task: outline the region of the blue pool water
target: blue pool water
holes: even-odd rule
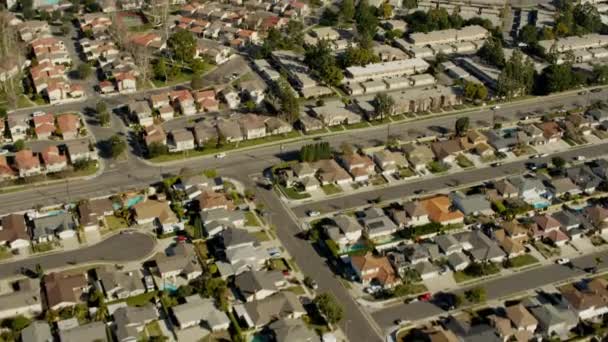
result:
[[[139,195],[129,199],[126,203],[125,206],[126,208],[130,208],[135,205],[139,203],[144,200],[144,196],[143,195]],[[121,208],[121,205],[118,203],[113,203],[113,207],[116,211],[117,210]]]

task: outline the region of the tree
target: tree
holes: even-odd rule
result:
[[[97,118],[101,126],[106,126],[109,124],[110,120],[110,114],[108,111],[106,103],[103,101],[99,101],[96,106],[96,110]]]
[[[160,57],[153,65],[153,74],[155,79],[166,82],[168,81],[168,70],[165,57]]]
[[[7,111],[6,107],[2,106],[0,106],[0,119],[5,119],[7,116]]]
[[[91,76],[93,72],[92,68],[89,64],[85,63],[81,63],[78,67],[77,69],[78,77],[83,80],[87,79]]]
[[[130,44],[128,48],[132,54],[135,65],[137,65],[141,80],[148,83],[149,79],[150,64],[152,58],[150,50],[143,46],[135,44]]]
[[[466,133],[469,128],[469,118],[467,117],[462,117],[458,119],[457,119],[455,123],[455,129],[456,133],[458,136],[462,136]]]
[[[579,81],[573,71],[571,62],[566,62],[562,64],[558,64],[555,62],[544,68],[537,80],[536,85],[536,92],[539,94],[546,94],[564,91],[573,88]]]
[[[352,145],[346,142],[343,142],[340,147],[343,154],[346,155],[353,155],[355,152]]]
[[[482,287],[475,287],[475,288],[465,291],[465,297],[469,302],[474,303],[480,303],[485,301],[486,299],[486,290]]]
[[[148,157],[152,158],[169,153],[168,152],[168,148],[166,145],[159,142],[154,142],[147,146],[148,153]]]
[[[12,147],[13,149],[13,151],[17,152],[23,150],[25,147],[25,142],[21,139],[18,140],[14,142]]]
[[[190,68],[191,68],[193,74],[198,75],[196,74],[201,74],[207,69],[207,65],[203,59],[197,58],[198,59],[193,59],[190,64]]]
[[[202,76],[203,75],[195,74],[192,78],[191,83],[191,87],[193,90],[197,90],[201,89],[205,87],[205,82]]]
[[[599,64],[595,64],[593,67],[592,78],[593,82],[597,84],[604,84],[608,83],[608,65]]]
[[[109,139],[110,151],[111,157],[115,159],[117,158],[126,150],[127,146],[126,141],[118,135],[116,134]]]
[[[372,49],[362,48],[360,45],[356,47],[349,46],[341,57],[340,61],[343,68],[346,68],[355,65],[360,66],[364,66],[368,64],[379,62],[380,60],[379,56],[376,55]]]
[[[355,16],[356,26],[358,34],[364,36],[371,37],[375,36],[378,24],[378,19],[375,14],[375,8],[369,5],[368,0],[360,0],[356,8]]]
[[[552,164],[553,164],[555,168],[561,169],[565,167],[566,162],[563,158],[559,157],[553,157],[552,160]]]
[[[404,0],[402,6],[407,9],[413,9],[418,7],[418,5],[417,0]]]
[[[393,115],[395,110],[395,101],[393,97],[383,92],[377,94],[374,98],[373,102],[374,108],[374,113],[375,117],[379,117],[381,121],[387,116]]]
[[[502,43],[499,39],[491,38],[486,41],[482,47],[477,53],[479,57],[487,63],[495,66],[501,69],[505,64],[505,58]]]
[[[316,297],[313,301],[317,307],[319,311],[325,318],[330,324],[336,324],[342,320],[344,314],[343,309],[331,294],[327,293],[322,293]]]
[[[330,86],[337,86],[341,83],[343,76],[341,69],[337,67],[335,58],[329,45],[329,42],[325,40],[319,40],[316,45],[306,47],[304,62],[310,69],[314,75]]]
[[[289,84],[285,78],[281,77],[278,81],[276,85],[275,90],[277,96],[280,102],[280,109],[286,121],[290,123],[294,123],[299,118],[300,110],[300,103],[298,99],[289,85]]]
[[[350,22],[353,20],[355,13],[355,8],[354,1],[352,0],[342,0],[340,7],[340,13],[342,20],[346,22]]]
[[[530,93],[534,86],[534,81],[535,71],[531,60],[529,59],[524,60],[524,57],[520,50],[515,50],[509,60],[505,64],[498,78],[497,85],[497,90],[499,95],[509,98],[519,95],[524,95]]]
[[[527,24],[520,30],[518,39],[523,43],[530,45],[536,44],[538,42],[539,34],[538,28],[535,25],[531,24]]]
[[[196,39],[192,33],[188,31],[180,29],[172,35],[167,42],[169,48],[170,48],[175,59],[181,62],[189,63],[193,60],[196,53],[196,49],[197,45]]]
[[[323,26],[334,26],[338,24],[339,19],[339,15],[331,9],[328,7],[326,7],[323,12],[319,21],[319,24]]]
[[[384,2],[380,7],[380,12],[381,14],[384,19],[388,19],[392,17],[393,15],[393,7],[390,3],[386,2]]]

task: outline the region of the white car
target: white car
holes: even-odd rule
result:
[[[548,155],[548,153],[543,153],[538,156],[542,158],[549,156]]]
[[[32,116],[35,117],[46,115],[46,113],[42,111],[36,111],[32,113]]]
[[[500,105],[496,105],[490,108],[493,110],[499,110],[501,108]]]
[[[311,217],[316,217],[320,216],[321,213],[319,211],[311,210],[308,212],[308,216]]]
[[[226,153],[222,153],[224,152],[216,154],[215,158],[216,157],[218,159],[222,159],[226,157]]]
[[[580,156],[576,156],[575,159],[579,161],[583,161],[587,158],[585,156],[579,155]]]
[[[556,263],[560,265],[570,264],[568,263],[570,263],[570,259],[566,258],[560,258],[556,260]]]

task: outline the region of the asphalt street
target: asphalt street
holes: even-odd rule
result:
[[[21,274],[21,269],[35,271],[37,263],[41,265],[43,269],[47,272],[53,269],[65,267],[73,267],[84,264],[97,262],[112,263],[122,263],[139,260],[150,254],[153,250],[156,243],[153,237],[147,234],[135,232],[128,234],[120,234],[114,235],[94,245],[72,251],[52,253],[39,256],[35,256],[14,262],[0,263],[0,279],[12,277]]]
[[[600,157],[608,152],[608,143],[591,145],[553,154],[544,158],[536,158],[532,160],[522,160],[504,164],[496,167],[487,167],[465,171],[417,180],[395,186],[352,194],[297,206],[292,209],[298,217],[305,217],[308,211],[332,212],[350,209],[356,207],[363,206],[378,198],[384,201],[396,200],[414,195],[416,191],[423,190],[427,192],[437,192],[461,185],[480,183],[489,180],[510,175],[522,174],[526,168],[525,164],[532,161],[549,163],[551,158],[559,156],[570,162],[577,156],[582,155],[589,159]]]
[[[545,285],[575,280],[586,275],[584,268],[596,266],[595,257],[601,257],[603,261],[598,268],[600,272],[608,269],[608,252],[601,252],[572,259],[573,267],[554,264],[534,268],[508,276],[494,279],[486,282],[465,287],[455,293],[463,294],[468,288],[482,286],[486,291],[488,301],[499,299],[528,291],[538,290]],[[386,331],[393,326],[395,320],[399,318],[405,320],[416,321],[448,313],[430,302],[415,302],[408,304],[401,304],[377,311],[372,314],[378,325]]]
[[[362,311],[340,282],[337,276],[332,272],[324,259],[320,257],[309,242],[295,236],[300,230],[297,224],[291,217],[272,190],[256,188],[256,196],[263,202],[270,213],[269,222],[279,228],[275,231],[282,243],[294,259],[304,275],[309,276],[317,282],[319,287],[316,291],[320,293],[328,292],[334,296],[344,309],[345,318],[341,321],[340,326],[347,336],[349,341],[364,341],[369,342],[382,340]]]
[[[277,145],[266,147],[258,147],[250,150],[229,152],[225,159],[216,159],[211,156],[206,158],[198,158],[173,162],[168,165],[151,165],[139,160],[133,151],[127,161],[117,162],[108,160],[105,172],[93,181],[85,180],[73,180],[52,185],[38,185],[34,188],[27,188],[22,191],[0,194],[0,214],[27,209],[37,205],[49,205],[67,201],[106,195],[133,188],[142,187],[160,180],[161,175],[174,174],[182,168],[202,169],[215,168],[223,175],[242,179],[253,173],[258,173],[282,160],[295,158],[300,147],[311,142],[313,138],[283,144],[283,151]],[[355,145],[368,146],[377,145],[386,141],[387,133],[405,140],[413,139],[422,134],[437,134],[438,127],[452,128],[456,119],[464,116],[469,117],[473,125],[491,122],[493,113],[488,109],[453,115],[422,119],[412,122],[393,123],[388,129],[384,126],[374,127],[361,132],[347,131],[322,138],[336,148],[345,142]],[[563,106],[567,108],[605,97],[608,91],[603,91],[582,96],[574,93],[539,99],[532,103],[515,103],[507,105],[496,111],[497,120],[511,121],[543,108],[547,110]],[[94,99],[83,103],[62,105],[56,108],[69,107],[76,111],[81,106],[95,106]],[[111,98],[109,106],[127,103],[129,96],[119,96]],[[466,175],[461,174],[457,177],[462,183],[466,183]],[[26,112],[21,110],[17,114]],[[56,112],[63,111],[52,109]]]

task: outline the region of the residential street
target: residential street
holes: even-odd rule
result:
[[[20,274],[22,268],[34,271],[38,263],[45,271],[68,266],[73,267],[84,264],[95,262],[118,263],[124,263],[132,261],[137,261],[145,257],[152,252],[156,243],[155,239],[148,234],[134,232],[126,235],[126,233],[114,235],[99,243],[85,248],[63,252],[51,253],[39,256],[33,256],[22,260],[0,264],[0,279],[7,278]]]
[[[316,210],[322,212],[333,212],[366,205],[369,201],[380,197],[382,201],[395,200],[413,195],[419,190],[424,190],[425,193],[434,192],[461,185],[480,183],[495,178],[523,173],[526,169],[525,164],[531,161],[527,159],[508,163],[495,167],[488,167],[417,180],[404,184],[355,194],[336,197],[313,203],[296,206],[293,210],[298,217],[305,217],[310,210]],[[608,143],[586,146],[559,153],[556,153],[544,158],[536,158],[533,162],[550,162],[552,157],[559,156],[570,162],[575,157],[581,155],[590,160],[606,154],[608,147]]]
[[[311,142],[313,138],[290,143],[283,143],[283,153],[279,146],[259,147],[244,151],[228,152],[225,159],[216,159],[211,156],[173,162],[168,165],[154,165],[138,160],[137,155],[131,154],[127,161],[117,161],[108,160],[109,167],[93,182],[85,180],[76,180],[48,186],[40,185],[32,189],[0,195],[0,214],[31,207],[37,204],[48,205],[73,200],[111,194],[132,188],[141,187],[160,180],[162,175],[174,173],[185,167],[196,169],[216,168],[220,174],[238,179],[242,179],[253,173],[258,173],[282,160],[295,158],[300,147]],[[403,140],[413,139],[425,132],[435,134],[438,127],[452,128],[456,119],[463,116],[469,117],[472,124],[480,124],[483,119],[491,121],[492,111],[488,109],[481,111],[423,119],[412,122],[395,123],[390,125],[390,136],[398,136]],[[376,126],[359,132],[346,131],[321,138],[337,149],[344,141],[355,145],[372,146],[385,141],[388,131],[386,126]],[[511,166],[507,164],[497,169],[483,169],[457,174],[461,184],[491,178],[498,170],[503,171],[510,167],[519,172],[520,165]],[[507,105],[496,111],[498,116],[508,121],[524,115],[537,107],[526,102]],[[581,96],[576,93],[548,98],[542,102],[542,108],[548,109],[563,105],[571,106],[582,103]],[[87,106],[93,107],[96,102],[92,100],[82,102],[51,107],[54,112],[77,110]],[[129,96],[142,96],[140,95],[109,97],[109,107],[127,103]],[[584,151],[587,156],[602,154],[601,147],[593,146]],[[608,91],[589,93],[591,100],[607,95]],[[342,205],[332,204],[334,210],[351,206],[341,200]],[[395,190],[382,190],[384,198],[390,198],[388,193]],[[16,115],[31,113],[32,109],[18,111]],[[362,199],[374,198],[372,194],[361,194]],[[436,178],[419,185],[436,184]],[[103,129],[91,129],[94,135]]]
[[[273,190],[268,191],[258,188],[256,192],[257,197],[262,200],[270,213],[270,223],[278,227],[276,232],[281,242],[293,257],[304,274],[313,278],[319,285],[318,293],[328,292],[333,294],[344,310],[345,316],[340,325],[350,341],[363,341],[370,342],[383,340],[362,311],[340,282],[338,277],[332,272],[324,259],[320,257],[308,241],[295,237],[300,230],[297,224],[282,205]]]
[[[595,258],[601,256],[603,261],[597,272],[608,269],[608,252],[603,252],[584,256],[571,260],[574,266],[572,269],[567,266],[554,264],[538,267],[509,276],[491,280],[481,284],[485,288],[488,301],[504,297],[526,291],[538,290],[542,287],[553,283],[564,282],[569,279],[583,276],[586,273],[582,270],[587,267],[595,266]],[[442,314],[446,312],[433,304],[428,302],[417,302],[408,304],[401,304],[375,312],[372,315],[377,322],[383,329],[387,329],[392,326],[395,319],[399,318],[412,321],[420,320]],[[469,286],[461,289],[456,293],[463,294],[468,288],[480,286],[480,284]]]

